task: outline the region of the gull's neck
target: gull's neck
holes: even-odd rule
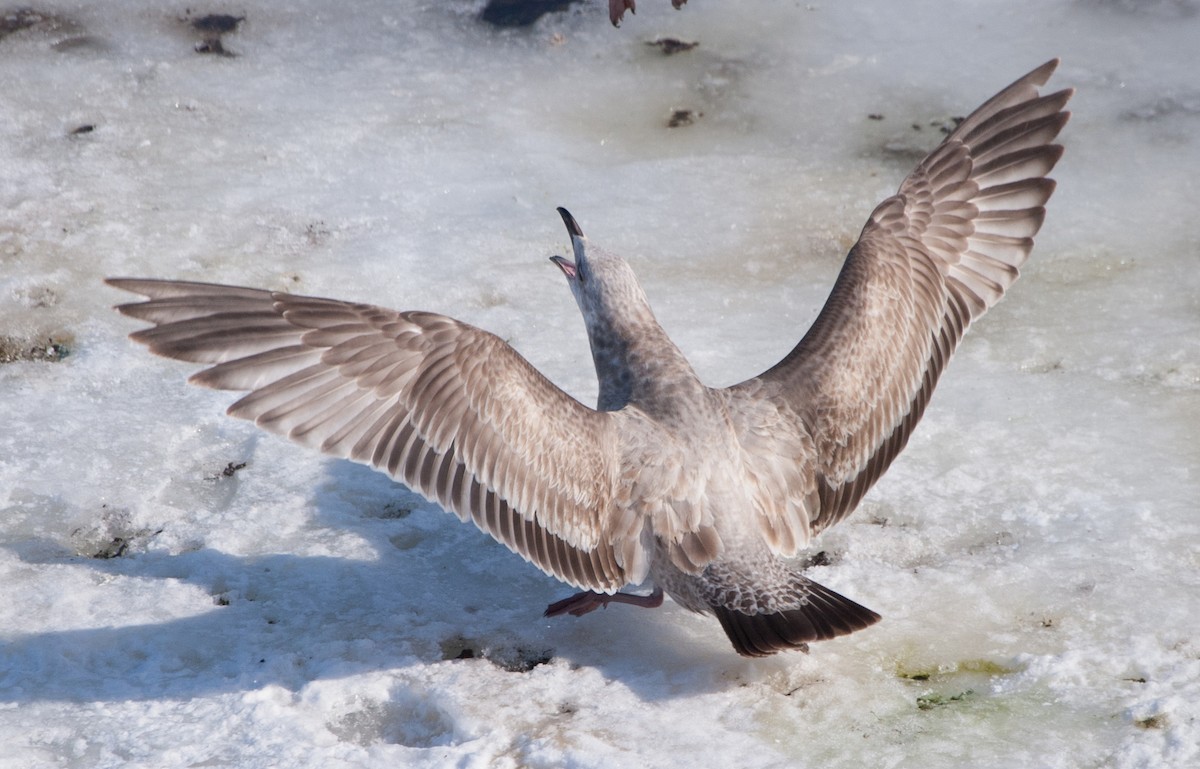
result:
[[[654,416],[666,419],[679,410],[680,400],[705,389],[682,353],[658,323],[643,295],[625,298],[631,300],[609,305],[585,316],[590,345],[599,382],[598,410],[615,411],[631,404]]]

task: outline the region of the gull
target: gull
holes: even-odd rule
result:
[[[627,10],[636,15],[636,4],[635,0],[609,0],[609,8],[610,20],[614,27],[619,27],[625,11]],[[687,0],[671,0],[673,7],[678,11],[681,7],[686,4]]]
[[[147,298],[116,309],[152,325],[130,335],[158,355],[205,365],[189,381],[212,388],[246,392],[227,412],[308,447],[375,467],[485,532],[548,574],[584,591],[548,607],[546,615],[581,615],[612,602],[657,607],[665,593],[686,609],[716,616],[737,653],[760,657],[858,631],[881,616],[805,576],[801,556],[815,535],[846,518],[906,444],[962,334],[1011,287],[1030,252],[1056,183],[1046,177],[1063,153],[1054,141],[1067,120],[1071,89],[1039,94],[1059,62],[1052,60],[1014,82],[961,122],[870,215],[814,324],[785,358],[759,375],[727,388],[706,387],[657,321],[628,262],[589,241],[571,214],[560,208],[575,259],[554,256],[583,315],[599,385],[598,407],[591,409],[559,389],[498,336],[443,315],[240,287],[153,279],[109,278],[108,284]],[[618,591],[647,582],[654,588],[647,596]]]

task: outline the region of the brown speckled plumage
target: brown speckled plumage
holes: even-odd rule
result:
[[[871,215],[816,322],[791,353],[766,373],[726,389],[707,388],[660,326],[627,262],[589,244],[573,218],[562,210],[576,260],[556,257],[584,316],[601,389],[597,410],[567,396],[496,336],[445,316],[214,284],[111,278],[109,284],[149,298],[118,309],[154,325],[131,335],[157,354],[207,365],[191,381],[210,387],[247,392],[228,412],[312,448],[372,465],[476,525],[548,573],[589,592],[552,606],[549,612],[582,614],[613,599],[654,606],[658,594],[645,599],[612,594],[648,578],[688,609],[715,614],[739,653],[760,656],[849,633],[878,621],[879,615],[806,578],[793,560],[815,534],[845,518],[902,449],[965,329],[1004,294],[1028,256],[1055,184],[1045,177],[1063,152],[1053,141],[1066,121],[1070,90],[1037,94],[1058,64],[1054,60],[1023,77],[973,113]]]

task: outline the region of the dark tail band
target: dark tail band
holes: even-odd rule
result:
[[[808,642],[830,639],[866,628],[881,619],[880,615],[817,583],[806,580],[806,586],[810,592],[807,603],[797,608],[771,614],[748,614],[722,606],[714,606],[713,610],[737,652],[745,656],[756,657],[767,656],[788,649],[806,649]]]

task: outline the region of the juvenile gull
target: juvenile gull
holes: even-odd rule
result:
[[[783,360],[759,376],[725,389],[707,388],[657,322],[628,263],[588,242],[572,216],[561,208],[575,258],[552,257],[565,276],[585,321],[600,387],[598,409],[588,408],[561,391],[500,338],[449,317],[248,288],[150,279],[109,279],[111,285],[149,298],[118,310],[155,325],[131,335],[157,354],[207,365],[189,381],[218,389],[248,391],[227,412],[326,453],[372,465],[483,530],[545,572],[586,591],[548,607],[546,614],[582,614],[613,601],[656,607],[664,591],[688,610],[715,614],[739,654],[760,656],[853,632],[878,621],[879,615],[805,577],[796,558],[813,536],[846,517],[905,445],[965,328],[1004,295],[1030,251],[1055,183],[1045,177],[1063,153],[1053,141],[1067,120],[1068,89],[1042,97],[1039,92],[1058,64],[1056,59],[1025,75],[966,118],[871,215],[812,328]],[[648,597],[616,592],[649,579],[656,586]]]
[[[636,4],[635,0],[609,0],[609,6],[610,20],[614,27],[619,27],[626,10],[636,15]],[[677,11],[688,1],[686,0],[671,0],[673,6]]]

